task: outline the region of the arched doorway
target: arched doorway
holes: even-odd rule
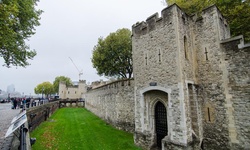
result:
[[[158,101],[155,106],[155,127],[156,135],[157,147],[161,147],[161,141],[168,133],[167,121],[167,117],[166,106],[165,108],[164,104],[159,101]]]

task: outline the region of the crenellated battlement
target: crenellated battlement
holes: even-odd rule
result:
[[[83,83],[86,84],[86,80],[79,80],[79,83]]]
[[[166,24],[172,24],[174,14],[178,13],[177,12],[176,10],[178,9],[181,10],[178,5],[174,4],[165,8],[161,11],[161,15],[160,17],[158,13],[155,13],[147,18],[146,21],[138,22],[132,26],[132,31],[134,36],[138,36],[143,35],[158,28],[158,26],[160,26]]]
[[[160,17],[158,13],[155,13],[147,18],[146,21],[138,22],[132,26],[132,30],[133,36],[138,37],[142,35],[144,35],[150,32],[158,29],[168,25],[175,26],[181,22],[178,21],[182,20],[187,27],[189,27],[189,23],[196,24],[197,22],[204,21],[203,19],[206,18],[206,20],[213,19],[211,16],[215,13],[216,11],[219,17],[216,19],[220,19],[220,20],[225,27],[229,26],[226,20],[220,12],[216,5],[212,5],[202,10],[201,14],[198,15],[198,13],[190,15],[186,14],[177,4],[173,4],[161,10],[161,15]]]
[[[109,89],[116,89],[126,86],[131,86],[132,83],[133,85],[133,78],[131,79],[124,79],[118,80],[111,82],[97,82],[99,83],[95,82],[94,85],[92,82],[92,89],[90,90],[100,89],[104,90]]]

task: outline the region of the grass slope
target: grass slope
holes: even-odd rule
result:
[[[87,110],[82,108],[62,108],[57,111],[50,117],[49,121],[44,122],[36,129],[31,133],[31,137],[36,137],[37,141],[32,147],[33,150],[139,150],[140,148],[136,147],[133,142],[133,134],[118,130],[107,124],[103,121]]]

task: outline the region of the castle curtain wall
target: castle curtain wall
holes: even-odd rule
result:
[[[131,132],[134,132],[134,98],[134,81],[133,79],[129,79],[127,80],[123,80],[110,83],[90,90],[86,93],[85,98],[86,96],[85,103],[85,107],[96,115],[100,117],[102,119],[111,124],[116,128]]]

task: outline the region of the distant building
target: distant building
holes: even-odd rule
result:
[[[60,82],[59,87],[59,97],[62,99],[77,99],[84,98],[84,95],[82,94],[86,93],[87,89],[87,87],[86,80],[79,80],[79,82],[78,83],[74,82],[73,86],[71,86],[67,87],[65,83],[66,82]]]

